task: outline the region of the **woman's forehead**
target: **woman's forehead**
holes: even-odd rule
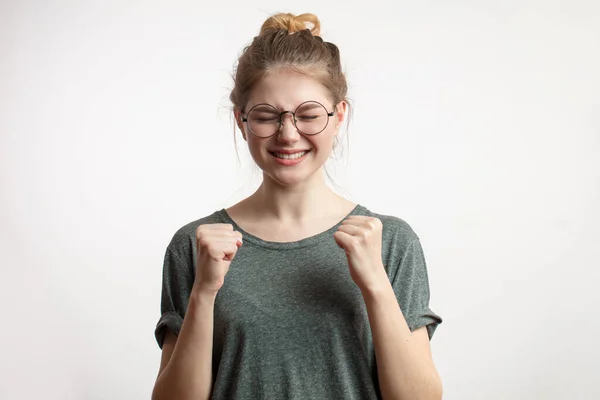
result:
[[[269,73],[254,85],[247,105],[251,107],[254,105],[262,103],[270,104],[279,109],[294,109],[302,103],[308,101],[316,101],[324,104],[330,102],[330,96],[326,88],[319,82],[309,77],[296,73],[284,71],[285,72]]]

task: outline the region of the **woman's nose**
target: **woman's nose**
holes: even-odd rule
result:
[[[281,125],[278,134],[278,138],[284,137],[288,139],[294,139],[299,137],[300,135],[294,123],[294,118],[293,114],[289,113],[284,113],[281,117]],[[287,116],[289,116],[289,122],[288,120]]]

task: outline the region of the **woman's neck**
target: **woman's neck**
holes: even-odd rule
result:
[[[332,215],[340,212],[340,208],[344,209],[349,206],[349,201],[332,191],[323,180],[319,182],[305,182],[292,186],[283,186],[269,179],[265,179],[255,193],[250,196],[246,200],[250,209],[262,218],[279,221],[284,224],[299,222]]]

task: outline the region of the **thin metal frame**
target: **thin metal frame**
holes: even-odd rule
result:
[[[323,104],[317,101],[308,100],[302,103],[293,111],[283,111],[279,113],[278,120],[278,126],[274,133],[268,136],[260,136],[255,134],[252,130],[249,124],[247,125],[250,132],[255,136],[259,138],[269,138],[279,133],[282,125],[283,124],[282,117],[284,114],[288,113],[292,115],[292,121],[295,128],[301,133],[305,135],[312,136],[316,135],[322,132],[327,128],[329,121],[330,117],[334,116],[335,112],[335,104],[334,107],[334,111],[330,112],[327,109]],[[316,133],[309,134],[304,132],[297,127],[296,113],[299,108],[306,103],[316,103],[322,106],[325,110],[328,116],[327,121],[324,128],[320,131]],[[242,121],[248,123],[247,117],[252,111],[256,107],[265,105],[272,107],[276,112],[277,110],[273,105],[266,103],[260,103],[255,105],[247,112],[245,117],[242,115]]]

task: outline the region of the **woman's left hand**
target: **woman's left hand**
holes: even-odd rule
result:
[[[334,238],[339,247],[345,250],[348,262],[351,277],[362,291],[378,287],[383,283],[390,283],[382,261],[382,222],[377,218],[373,217],[352,215],[346,218],[338,229],[334,234]]]

